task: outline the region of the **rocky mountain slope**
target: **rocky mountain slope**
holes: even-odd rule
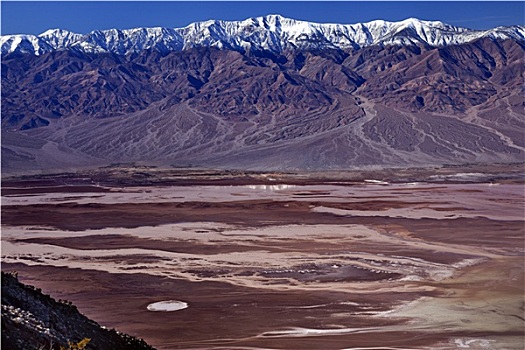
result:
[[[19,282],[16,274],[2,272],[2,349],[19,350],[29,350],[70,348],[68,344],[78,344],[83,341],[87,343],[85,350],[96,349],[149,350],[154,349],[142,340],[111,330],[102,327],[95,322],[90,320],[80,313],[74,305],[66,301],[57,301],[33,287]]]
[[[63,31],[49,31],[36,38],[39,45],[27,46],[23,37],[2,37],[2,167],[7,172],[87,166],[119,161],[140,161],[179,166],[191,165],[259,169],[332,169],[377,166],[433,165],[446,163],[523,161],[525,147],[523,90],[525,41],[522,26],[476,31],[412,19],[396,23],[380,21],[353,25],[324,25],[291,20],[278,16],[268,16],[239,22],[212,21],[193,24],[183,29],[142,29],[95,32],[83,36]]]

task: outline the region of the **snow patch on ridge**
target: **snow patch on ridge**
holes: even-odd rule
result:
[[[488,30],[474,30],[453,26],[437,21],[427,21],[411,18],[398,22],[390,22],[382,20],[353,24],[315,23],[286,18],[276,14],[239,21],[211,20],[193,23],[183,28],[145,28],[97,30],[85,35],[59,29],[49,30],[37,36],[31,35],[15,35],[1,36],[0,41],[2,54],[17,52],[38,55],[51,51],[73,49],[91,53],[109,52],[121,55],[125,55],[148,49],[154,49],[162,52],[177,51],[197,47],[216,47],[221,49],[246,50],[268,50],[279,53],[288,49],[339,49],[358,48],[374,45],[428,45],[436,47],[462,44],[486,37],[493,39],[511,39],[525,42],[525,26],[500,27]]]

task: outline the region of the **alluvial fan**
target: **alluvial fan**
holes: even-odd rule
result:
[[[524,102],[522,90],[525,38],[523,25],[479,31],[411,18],[400,22],[375,21],[351,25],[311,23],[270,15],[233,22],[213,20],[191,24],[184,28],[143,28],[97,31],[83,35],[56,29],[37,35],[11,35],[1,37],[2,63],[2,164],[5,172],[75,168],[119,162],[146,162],[164,165],[221,167],[255,169],[336,169],[382,166],[421,166],[454,163],[521,162],[524,158]]]

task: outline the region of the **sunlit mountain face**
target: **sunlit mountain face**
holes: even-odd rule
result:
[[[180,166],[204,166],[255,169],[340,169],[372,166],[425,165],[474,162],[514,162],[523,160],[523,95],[522,91],[525,39],[523,26],[501,27],[481,32],[452,26],[440,22],[409,19],[399,22],[376,21],[349,25],[312,23],[271,15],[234,22],[212,21],[194,23],[184,28],[143,28],[97,31],[84,35],[56,29],[37,35],[11,35],[1,37],[2,63],[2,163],[4,171],[75,167],[123,161],[141,161]]]

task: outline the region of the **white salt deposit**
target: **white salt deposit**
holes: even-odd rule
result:
[[[162,301],[153,303],[148,305],[147,308],[150,311],[175,311],[184,309],[188,307],[188,304],[185,302],[173,300],[170,300],[166,301]]]

